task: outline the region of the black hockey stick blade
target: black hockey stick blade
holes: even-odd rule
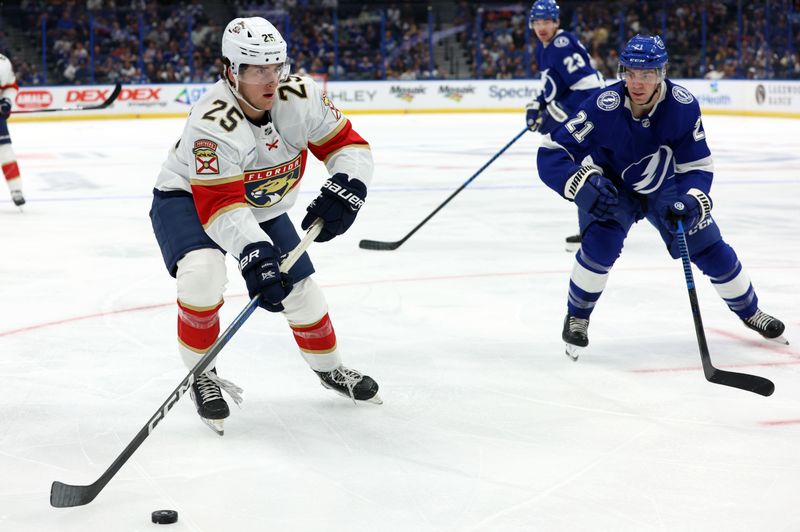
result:
[[[365,239],[359,242],[359,247],[363,249],[374,250],[393,250],[398,248],[404,241],[387,242]]]
[[[92,484],[84,486],[72,485],[66,484],[59,481],[54,481],[51,486],[50,501],[51,506],[61,508],[80,506],[85,505],[93,501],[105,484],[105,481],[101,486],[97,486],[99,480]]]
[[[768,397],[772,395],[775,389],[774,383],[768,379],[755,375],[732,372],[714,368],[713,374],[705,376],[708,381],[717,384],[733,387]]]
[[[11,111],[11,115],[51,112],[85,111],[105,109],[111,105],[118,97],[121,92],[122,84],[117,82],[110,95],[102,102],[98,104],[85,106],[71,106],[58,108],[44,109],[19,110]]]

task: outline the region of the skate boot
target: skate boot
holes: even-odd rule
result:
[[[565,250],[568,252],[573,252],[577,251],[581,244],[581,234],[576,234],[571,236],[566,237],[565,242]]]
[[[562,333],[562,339],[566,344],[565,354],[574,361],[578,360],[580,353],[588,344],[588,331],[589,319],[582,319],[567,314],[565,318]]]
[[[362,374],[355,370],[341,366],[329,372],[323,372],[315,371],[324,387],[332,390],[345,397],[352,399],[354,403],[361,401],[382,404],[382,400],[377,393],[379,388],[378,384],[370,377]]]
[[[26,202],[24,197],[21,191],[16,190],[11,192],[11,198],[14,205],[21,208]]]
[[[237,404],[243,401],[240,394],[243,390],[234,384],[217,376],[215,368],[212,368],[198,377],[191,387],[190,394],[202,421],[219,435],[224,435],[224,420],[231,414],[227,403],[221,393],[221,387],[232,397]]]
[[[766,339],[786,345],[790,344],[782,335],[785,329],[784,324],[779,320],[765,313],[758,308],[756,313],[749,318],[742,320],[745,326],[759,333]]]

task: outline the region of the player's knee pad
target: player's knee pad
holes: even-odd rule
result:
[[[738,258],[734,250],[723,240],[718,240],[701,251],[691,256],[692,262],[706,275],[717,278],[731,275],[737,267],[740,268]]]
[[[216,249],[205,248],[191,251],[177,262],[177,271],[176,276],[178,300],[183,304],[202,309],[214,307],[220,303],[227,281],[227,277],[224,254]]]
[[[292,292],[282,301],[284,308],[283,314],[291,325],[303,325],[315,323],[324,317],[328,310],[327,302],[321,290],[311,277],[307,277],[293,286]]]

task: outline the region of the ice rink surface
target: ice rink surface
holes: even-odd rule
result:
[[[800,197],[800,121],[709,116],[704,123],[717,168],[712,194],[716,220],[750,274],[764,310],[784,320],[791,346],[782,348],[745,329],[696,269],[698,292],[712,359],[718,367],[766,376],[777,384],[769,399],[704,380],[681,264],[669,257],[655,230],[644,222],[634,227],[591,322],[589,348],[576,364],[564,356],[560,336],[572,259],[562,241],[577,228],[574,208],[541,183],[535,169],[536,134],[527,134],[403,246],[391,252],[359,250],[359,239],[398,240],[523,128],[521,114],[352,116],[355,127],[372,145],[376,166],[373,186],[356,224],[344,237],[310,247],[346,364],[376,378],[385,405],[355,405],[323,388],[298,354],[284,318],[258,310],[220,354],[219,374],[245,388],[245,402],[233,411],[220,438],[201,423],[188,397],[184,397],[92,504],[57,510],[48,505],[52,480],[85,485],[98,478],[186,374],[176,350],[174,281],[164,270],[147,215],[155,177],[171,143],[179,136],[184,120],[122,120],[10,124],[29,203],[21,214],[0,190],[0,390],[0,530],[11,532],[151,531],[150,511],[169,508],[180,512],[179,523],[162,527],[171,531],[346,531],[350,532],[553,531],[799,531],[800,339],[798,201]],[[300,200],[290,215],[297,225],[324,179],[324,166],[310,158]],[[243,281],[229,258],[229,284],[221,319],[224,327],[246,303]]]

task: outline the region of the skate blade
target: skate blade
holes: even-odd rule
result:
[[[577,346],[570,344],[565,344],[565,353],[568,357],[574,361],[577,361],[580,355],[584,348],[579,346]]]
[[[224,436],[224,419],[209,419],[201,417],[201,420],[213,431],[220,436]]]
[[[783,336],[782,335],[774,338],[765,338],[768,340],[783,345],[790,345],[789,341]]]
[[[565,246],[565,251],[571,253],[577,252],[581,245],[580,243],[566,243]]]

